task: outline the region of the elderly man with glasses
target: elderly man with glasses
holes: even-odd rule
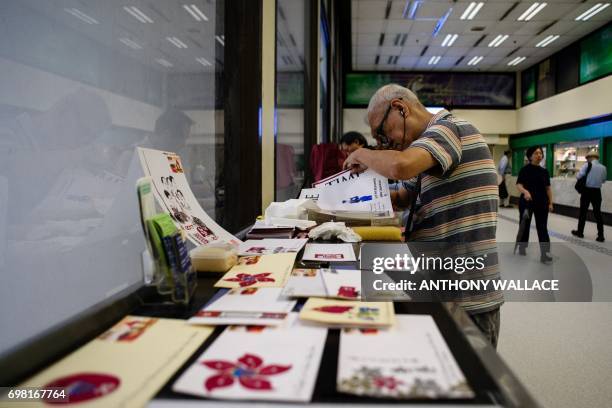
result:
[[[368,106],[367,121],[379,146],[379,150],[357,149],[345,160],[345,167],[357,172],[370,168],[388,178],[402,181],[403,188],[396,195],[394,205],[410,207],[411,215],[406,228],[408,241],[425,242],[468,247],[488,254],[484,270],[463,273],[462,279],[499,279],[496,243],[496,234],[498,199],[497,171],[488,147],[483,137],[473,125],[454,116],[445,109],[434,115],[430,113],[409,89],[391,83],[381,88],[372,97]],[[464,309],[494,346],[499,332],[499,309],[504,300],[501,292],[492,289],[478,293],[457,293],[453,300]]]

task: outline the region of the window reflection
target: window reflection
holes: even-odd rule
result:
[[[0,326],[6,329],[0,340],[0,352],[122,290],[142,282],[141,254],[144,242],[138,216],[135,182],[143,174],[134,149],[139,146],[180,153],[195,195],[209,215],[221,222],[222,196],[223,118],[220,80],[223,67],[223,27],[215,23],[222,18],[222,2],[193,0],[184,8],[181,2],[140,1],[129,4],[115,0],[46,1],[34,0],[3,0],[0,4],[0,228],[0,273],[10,277],[10,285],[0,285],[0,308],[19,311],[13,314],[2,314]],[[22,324],[27,314],[28,324]]]
[[[277,96],[276,173],[276,201],[284,201],[298,196],[304,180],[304,78],[305,16],[307,4],[307,0],[277,0],[277,35],[276,92]]]

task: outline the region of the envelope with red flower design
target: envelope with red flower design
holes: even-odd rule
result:
[[[396,325],[388,329],[344,329],[341,334],[337,378],[337,391],[345,393],[374,397],[404,399],[474,398],[474,394],[432,317],[428,315],[398,315],[396,319]]]
[[[232,324],[261,325],[282,325],[297,302],[280,296],[283,288],[259,288],[247,287],[245,288],[234,288],[203,308],[187,321],[191,324],[222,325]]]
[[[296,319],[290,327],[258,330],[238,330],[228,327],[205,352],[180,377],[172,387],[173,391],[217,399],[279,401],[307,402],[311,399],[324,346],[327,330],[319,327],[308,327]]]
[[[281,253],[277,254],[247,256],[239,258],[238,263],[223,276],[220,280],[215,283],[214,287],[232,288],[255,287],[283,287],[293,267],[295,261],[296,253]]]
[[[352,300],[359,300],[361,297],[361,270],[326,268],[322,268],[321,272],[326,291],[327,297],[332,298],[336,298]]]
[[[392,302],[367,302],[314,298],[309,298],[303,307],[300,313],[300,319],[307,320],[328,325],[334,327],[380,327],[391,326],[394,322],[394,310]]]

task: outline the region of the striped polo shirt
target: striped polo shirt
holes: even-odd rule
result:
[[[465,272],[460,279],[498,279],[499,275],[496,236],[498,197],[497,172],[488,147],[483,137],[475,127],[467,121],[456,118],[446,110],[442,110],[432,117],[425,131],[410,147],[423,149],[429,152],[438,164],[433,168],[422,174],[421,189],[419,200],[414,217],[413,231],[410,236],[410,241],[439,243],[451,247],[450,251],[456,253],[469,253],[472,257],[486,254],[484,270]],[[490,290],[485,292],[471,293],[463,292],[457,294],[453,300],[459,303],[468,313],[479,313],[495,309],[504,302],[501,291]],[[402,182],[404,187],[414,191],[417,178]]]

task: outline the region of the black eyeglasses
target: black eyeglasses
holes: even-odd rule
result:
[[[375,137],[379,143],[380,147],[384,148],[386,149],[390,147],[391,143],[390,139],[386,135],[384,131],[384,126],[392,107],[391,103],[385,113],[382,120],[379,125],[376,129]]]

